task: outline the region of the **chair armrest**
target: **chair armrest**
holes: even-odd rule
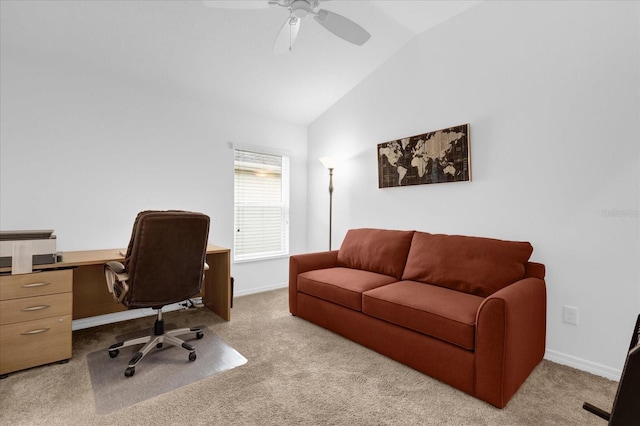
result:
[[[336,267],[338,251],[334,250],[335,251],[329,251],[295,255],[290,256],[289,275],[289,306],[291,314],[296,315],[297,313],[297,278],[299,274],[312,270]]]
[[[112,262],[107,262],[105,265],[105,269],[107,268],[111,269],[114,273],[119,274],[121,274],[125,272],[125,268],[123,264],[121,262],[115,261],[110,261]]]
[[[475,370],[475,392],[478,397],[500,408],[504,407],[538,363],[542,360],[545,351],[546,329],[546,287],[543,279],[528,277],[510,285],[487,297],[479,307],[476,319]]]
[[[114,301],[121,303],[124,297],[127,293],[129,289],[127,282],[129,276],[123,264],[116,261],[112,261],[105,264],[104,269],[108,290],[113,295]]]

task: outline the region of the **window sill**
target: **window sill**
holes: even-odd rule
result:
[[[248,258],[240,259],[234,259],[232,263],[236,264],[254,262],[264,261],[276,259],[289,258],[291,254],[287,253],[281,253],[283,254],[268,255],[257,257]]]

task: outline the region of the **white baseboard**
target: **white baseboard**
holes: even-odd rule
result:
[[[252,294],[259,293],[272,290],[288,287],[288,282],[284,282],[286,283],[281,283],[268,286],[254,288],[247,290],[240,291],[234,290],[234,296],[239,297]]]
[[[139,318],[149,316],[155,316],[156,312],[150,308],[144,308],[140,309],[135,309],[81,319],[73,320],[72,323],[72,329],[73,331],[112,323]],[[163,307],[163,312],[168,312],[186,308],[181,303],[174,304]],[[196,304],[201,303],[201,298],[190,299]]]
[[[600,376],[616,381],[619,381],[622,373],[622,371],[617,369],[570,355],[549,349],[547,349],[545,353],[544,358],[550,361],[565,365]]]
[[[136,309],[108,314],[92,317],[75,320],[72,323],[72,330],[78,330],[117,322],[155,315],[155,311],[150,308],[145,308],[141,309]],[[273,285],[249,289],[250,290],[234,291],[234,297],[238,297],[278,289],[288,287],[288,282]],[[185,308],[180,304],[167,305],[163,308],[163,312],[169,312]],[[201,303],[201,298],[192,299],[197,303]]]

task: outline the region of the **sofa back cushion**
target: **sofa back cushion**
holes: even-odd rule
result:
[[[362,228],[360,229],[352,229],[348,231],[339,250],[337,260],[337,266],[346,267],[380,273],[398,278],[402,276],[409,251],[414,231],[404,231]]]
[[[415,232],[402,279],[417,281],[449,288],[467,293],[485,297],[523,278],[526,264],[533,250],[531,244],[527,242],[506,241],[487,238]]]

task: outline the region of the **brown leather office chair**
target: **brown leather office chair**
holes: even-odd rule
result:
[[[162,316],[162,306],[180,302],[195,296],[200,292],[204,274],[209,227],[209,217],[200,213],[180,211],[142,211],[136,218],[124,262],[110,262],[105,265],[105,273],[109,290],[113,293],[114,299],[129,308],[152,308],[157,311],[157,317],[151,335],[114,344],[109,349],[109,355],[114,359],[119,353],[119,348],[141,344],[145,344],[130,361],[124,375],[130,377],[134,375],[136,365],[155,347],[161,348],[164,342],[185,349],[189,352],[189,360],[193,362],[196,358],[195,347],[174,336],[195,332],[198,339],[204,337],[200,328],[187,328],[165,331]]]

